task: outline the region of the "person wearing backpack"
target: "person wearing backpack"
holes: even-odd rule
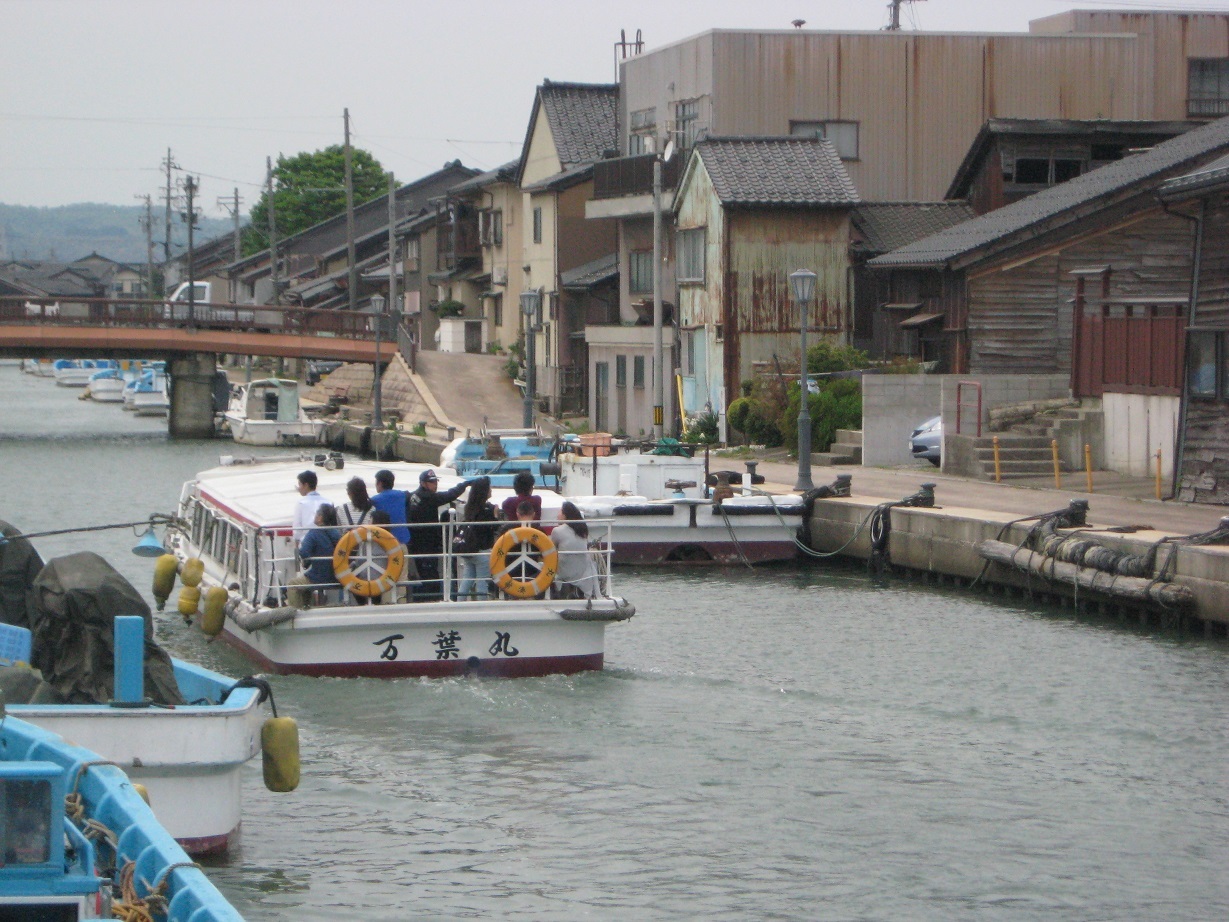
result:
[[[460,525],[454,537],[454,551],[458,556],[460,578],[457,599],[487,599],[490,594],[490,551],[494,544],[499,527],[497,510],[490,500],[491,489],[489,477],[481,477],[472,482]]]

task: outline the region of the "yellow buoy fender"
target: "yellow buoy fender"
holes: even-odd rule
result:
[[[150,803],[150,797],[147,788],[142,784],[136,782],[132,782],[132,786],[134,790],[144,801],[148,806]]]
[[[298,787],[300,776],[300,760],[297,722],[291,717],[271,717],[264,722],[261,734],[264,783],[269,791],[280,793],[293,791]]]
[[[225,606],[230,595],[224,587],[214,586],[207,590],[204,597],[203,612],[201,624],[201,629],[206,636],[213,637],[220,633],[225,621]]]
[[[190,618],[195,615],[199,607],[201,594],[198,586],[190,585],[186,585],[181,588],[178,598],[178,611],[185,618]]]
[[[178,566],[178,559],[173,554],[164,554],[155,561],[152,591],[157,604],[157,610],[162,611],[173,590]]]
[[[202,560],[198,558],[188,558],[184,563],[182,568],[181,577],[183,583],[188,586],[198,586],[202,578],[204,571],[204,565]]]

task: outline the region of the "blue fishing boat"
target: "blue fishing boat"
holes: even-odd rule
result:
[[[440,466],[453,468],[462,478],[485,476],[490,478],[492,487],[511,489],[517,472],[527,471],[534,475],[536,485],[546,489],[559,490],[558,467],[554,464],[560,444],[577,439],[575,435],[567,435],[558,440],[544,435],[536,429],[485,429],[477,436],[460,437],[451,442],[441,454]]]
[[[57,922],[95,918],[164,919],[179,922],[231,922],[242,918],[155,819],[148,806],[123,771],[91,751],[65,742],[60,736],[8,715],[0,727],[0,918]]]

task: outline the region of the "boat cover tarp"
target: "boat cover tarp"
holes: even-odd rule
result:
[[[102,557],[86,551],[51,560],[36,577],[29,599],[28,611],[33,634],[31,662],[66,703],[107,703],[114,697],[114,617],[122,615],[137,615],[144,619],[145,652],[144,695],[158,704],[184,704],[173,674],[171,659],[154,641],[152,612],[138,591]]]
[[[27,597],[36,576],[43,569],[43,561],[28,539],[18,538],[0,543],[0,622],[28,628]],[[9,538],[21,534],[20,530],[0,519],[0,533]]]

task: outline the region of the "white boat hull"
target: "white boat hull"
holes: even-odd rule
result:
[[[248,419],[237,413],[227,412],[224,417],[235,443],[259,446],[300,445],[320,445],[326,423],[322,420],[281,421]]]
[[[603,668],[605,624],[630,617],[632,609],[622,600],[598,599],[590,610],[584,601],[551,601],[431,602],[361,607],[339,606],[300,611],[289,622],[250,632],[228,619],[222,638],[267,670],[282,674],[346,677],[437,677],[472,674],[505,677],[519,677],[574,673]],[[570,621],[564,613],[596,619]]]
[[[191,854],[203,854],[225,850],[239,829],[242,809],[242,767],[259,752],[263,716],[257,689],[240,688],[222,705],[184,705],[173,708],[115,708],[104,705],[8,705],[8,713],[47,729],[118,764],[132,779],[146,786],[155,815],[170,834]],[[215,675],[190,664],[176,663],[176,674],[187,701],[199,697],[188,675]]]
[[[161,392],[144,393],[139,391],[134,397],[132,408],[137,416],[168,416],[170,405],[165,393]]]
[[[123,399],[123,390],[126,382],[120,378],[91,380],[88,386],[91,399],[100,402],[122,403]]]

